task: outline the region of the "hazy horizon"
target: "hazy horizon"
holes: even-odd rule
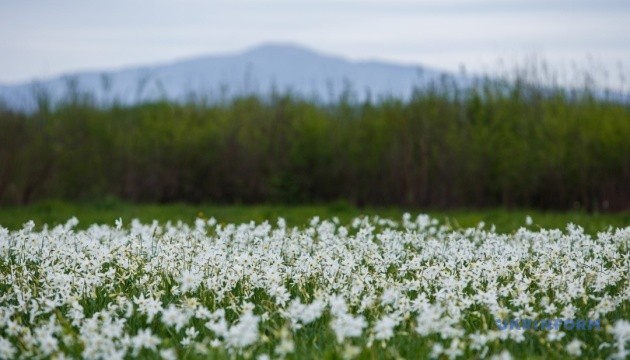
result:
[[[373,59],[402,64],[417,64],[456,72],[462,65],[474,73],[496,69],[499,58],[510,64],[533,55],[546,60],[553,68],[593,67],[614,77],[627,73],[630,62],[630,42],[625,33],[630,14],[630,3],[618,0],[596,2],[560,0],[548,1],[449,0],[445,1],[430,0],[418,1],[399,0],[383,3],[371,0],[319,1],[293,1],[275,0],[262,3],[247,0],[215,1],[186,0],[182,2],[122,0],[95,3],[76,0],[41,2],[28,0],[0,2],[0,54],[0,83],[15,83],[77,71],[92,70],[108,70],[138,65],[148,65],[207,55],[220,55],[242,51],[264,43],[290,43],[353,60]]]

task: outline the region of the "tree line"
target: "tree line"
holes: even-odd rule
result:
[[[275,94],[267,98],[248,96],[217,102],[178,103],[161,101],[130,106],[98,106],[87,96],[73,96],[57,107],[42,100],[37,111],[26,114],[0,108],[0,204],[26,204],[45,199],[80,201],[113,197],[133,202],[280,203],[311,203],[343,201],[356,205],[425,207],[438,208],[522,207],[546,209],[585,209],[595,211],[630,210],[630,107],[627,102],[607,100],[590,91],[564,91],[517,81],[504,83],[486,81],[465,89],[437,85],[416,90],[410,99],[355,100],[347,92],[335,103],[323,104],[291,94]]]

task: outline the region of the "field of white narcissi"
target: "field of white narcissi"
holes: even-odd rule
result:
[[[304,227],[288,227],[283,219],[269,223],[219,224],[213,219],[198,219],[194,226],[166,223],[94,225],[85,230],[76,229],[76,218],[56,227],[37,230],[31,221],[18,231],[0,230],[0,358],[79,358],[94,359],[151,358],[293,358],[390,358],[394,359],[443,358],[627,358],[630,353],[630,227],[609,230],[596,236],[586,235],[579,226],[570,225],[560,230],[543,230],[531,225],[509,234],[499,234],[481,224],[477,228],[453,229],[423,215],[413,218],[407,214],[399,221],[377,218],[358,218],[348,224],[314,218]]]

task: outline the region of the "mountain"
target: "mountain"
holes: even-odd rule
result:
[[[76,73],[22,84],[0,86],[0,101],[7,107],[18,110],[27,110],[36,108],[37,98],[44,94],[53,104],[66,99],[73,94],[90,94],[98,104],[109,104],[113,102],[128,104],[160,99],[168,99],[174,101],[187,101],[203,99],[211,102],[246,94],[269,95],[274,91],[282,93],[286,91],[325,102],[337,99],[347,89],[360,100],[369,95],[374,99],[389,96],[407,98],[415,87],[423,85],[442,76],[443,72],[418,66],[399,65],[375,61],[351,61],[338,57],[322,54],[312,50],[292,45],[280,44],[267,44],[240,53],[221,56],[209,56],[153,66],[134,67],[115,71],[100,71]]]

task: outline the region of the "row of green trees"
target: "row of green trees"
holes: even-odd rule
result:
[[[437,86],[417,90],[410,100],[353,101],[345,95],[335,104],[319,104],[287,94],[264,99],[250,96],[215,104],[178,104],[165,101],[128,107],[98,107],[78,97],[55,109],[45,105],[32,115],[0,110],[0,204],[25,204],[43,199],[86,200],[113,197],[135,202],[304,203],[342,200],[358,205],[397,205],[441,208],[507,206],[562,209],[579,207],[591,210],[630,210],[630,107],[627,103],[606,101],[588,92],[555,91],[518,82],[507,85],[488,82],[465,91]]]

